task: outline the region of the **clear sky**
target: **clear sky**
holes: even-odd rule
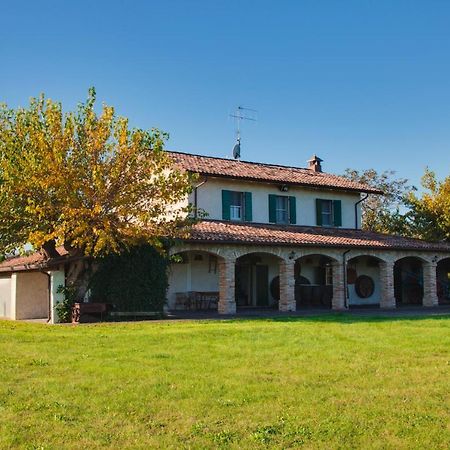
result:
[[[313,152],[324,158],[324,170],[341,174],[346,167],[358,168],[394,169],[417,185],[427,163],[442,178],[450,173],[450,1],[379,0],[215,1],[29,1],[0,1],[0,100],[13,107],[26,105],[29,97],[44,92],[53,99],[62,101],[65,108],[73,108],[77,102],[86,98],[88,86],[95,85],[99,100],[115,106],[120,114],[129,117],[133,126],[144,128],[159,127],[170,133],[168,149],[219,156],[230,156],[234,141],[234,121],[227,116],[240,104],[258,109],[258,123],[243,123],[241,159],[304,166]]]

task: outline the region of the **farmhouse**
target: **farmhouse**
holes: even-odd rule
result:
[[[370,306],[390,309],[406,305],[421,305],[432,308],[450,302],[450,245],[365,231],[361,229],[361,204],[369,194],[382,195],[379,190],[322,171],[322,160],[314,155],[308,162],[308,168],[301,168],[250,162],[174,152],[169,152],[179,168],[198,174],[199,178],[187,202],[191,203],[198,218],[189,237],[171,248],[171,253],[179,256],[169,269],[168,309],[215,309],[222,314],[234,314],[239,308],[276,308],[286,312],[310,308],[330,308],[340,311],[352,306]],[[0,317],[19,319],[46,317],[56,322],[54,305],[63,298],[57,290],[73,272],[82,269],[83,259],[73,259],[63,248],[58,248],[51,259],[45,259],[41,253],[9,259],[0,263]]]
[[[197,209],[207,211],[207,220],[201,220],[195,225],[190,238],[171,251],[181,256],[180,263],[171,266],[168,302],[170,308],[208,307],[208,303],[217,301],[218,312],[232,315],[238,308],[261,307],[278,307],[280,311],[294,311],[301,308],[320,307],[341,310],[354,305],[364,306],[377,305],[382,308],[395,308],[402,305],[414,304],[432,307],[449,301],[450,244],[430,242],[370,232],[361,230],[361,204],[368,194],[383,195],[379,190],[322,171],[322,160],[314,155],[308,162],[308,168],[301,168],[257,163],[171,152],[179,167],[200,175],[200,179],[189,200]]]

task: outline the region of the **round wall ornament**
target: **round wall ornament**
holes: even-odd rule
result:
[[[367,298],[374,294],[375,284],[373,280],[370,276],[366,275],[361,275],[356,278],[355,283],[355,289],[358,296],[358,297],[363,298]]]

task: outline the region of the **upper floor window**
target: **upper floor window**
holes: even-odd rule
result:
[[[288,198],[284,196],[277,196],[276,201],[276,223],[280,223],[284,224],[288,223],[288,216],[289,212],[288,207]]]
[[[237,192],[231,191],[230,194],[230,220],[243,220],[244,200],[244,193],[242,192]]]
[[[222,190],[222,216],[223,220],[244,221],[252,221],[252,198],[250,192],[242,192],[234,191]]]
[[[342,226],[342,213],[341,200],[316,199],[316,209],[317,225],[322,226]]]
[[[296,224],[296,201],[295,197],[275,195],[269,194],[269,222],[273,223],[286,224]]]
[[[325,226],[332,226],[333,224],[333,202],[330,200],[322,200],[321,204],[322,206],[321,213],[322,225]]]

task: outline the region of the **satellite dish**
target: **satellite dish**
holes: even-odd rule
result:
[[[233,155],[234,159],[239,159],[241,154],[240,143],[240,138],[238,138],[236,143],[233,149]]]

